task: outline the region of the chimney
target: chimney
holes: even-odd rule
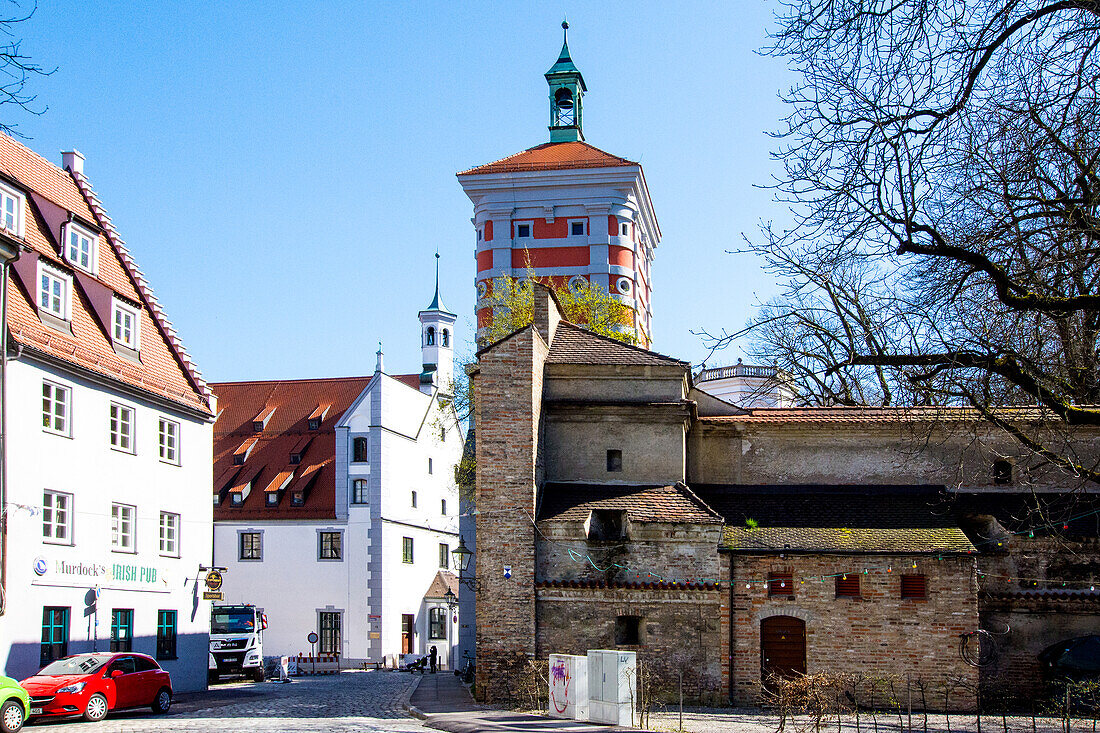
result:
[[[62,168],[70,170],[74,173],[79,174],[83,174],[83,166],[85,158],[80,152],[74,149],[62,152]]]
[[[558,324],[562,319],[560,307],[552,290],[542,283],[533,282],[533,324],[548,346],[552,343]]]

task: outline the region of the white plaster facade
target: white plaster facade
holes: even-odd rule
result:
[[[0,657],[4,674],[21,680],[39,670],[44,608],[67,609],[67,653],[110,649],[112,610],[132,609],[132,650],[157,656],[158,611],[176,612],[176,657],[158,660],[171,675],[176,692],[205,688],[210,604],[201,599],[198,565],[210,563],[213,509],[210,502],[212,427],[210,418],[105,378],[95,378],[56,363],[39,361],[27,352],[8,362],[6,379],[8,555],[6,613],[0,617]],[[43,429],[43,381],[70,389],[69,426],[63,435]],[[66,539],[44,538],[44,492],[60,492],[69,496]],[[112,402],[134,409],[133,453],[116,450],[110,443],[109,422]],[[132,506],[135,516],[132,551],[112,547],[112,504]],[[178,463],[160,460],[159,425],[161,418],[178,424]],[[160,536],[161,512],[176,515],[176,546],[162,552]]]

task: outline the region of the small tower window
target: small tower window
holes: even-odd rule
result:
[[[441,334],[441,345],[444,347],[450,347],[450,335],[448,329],[442,329]]]
[[[516,238],[529,238],[531,235],[531,224],[527,223],[523,224],[516,224]]]
[[[582,221],[571,221],[570,224],[570,232],[571,236],[583,236],[585,233],[585,223]]]
[[[425,343],[427,346],[431,346],[435,345],[435,331],[434,327],[430,326],[426,329],[426,334]]]
[[[362,463],[368,462],[368,440],[364,437],[358,437],[353,440],[353,455],[352,462]]]
[[[993,465],[993,482],[997,485],[1006,485],[1011,484],[1012,480],[1013,467],[1010,461],[1004,460],[996,460]]]

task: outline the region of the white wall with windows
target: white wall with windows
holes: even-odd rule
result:
[[[212,424],[195,414],[105,380],[95,381],[34,359],[26,353],[8,363],[6,416],[8,433],[8,538],[6,614],[0,619],[0,671],[19,680],[33,674],[48,656],[124,646],[159,658],[179,692],[205,687],[209,610],[196,583],[199,564],[210,564],[212,534]]]

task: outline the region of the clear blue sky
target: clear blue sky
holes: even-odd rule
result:
[[[689,329],[742,326],[757,299],[775,288],[753,260],[723,253],[739,246],[743,232],[755,237],[760,219],[783,219],[785,210],[752,184],[767,183],[775,166],[767,155],[784,109],[775,94],[794,80],[781,62],[757,55],[772,19],[772,3],[336,3],[112,3],[43,1],[33,18],[16,29],[26,54],[58,71],[30,86],[48,110],[39,117],[0,107],[5,122],[16,122],[30,147],[57,163],[60,150],[75,147],[87,156],[85,170],[208,381],[370,374],[380,339],[392,374],[419,370],[417,311],[431,301],[433,252],[442,252],[442,295],[468,337],[473,327],[474,277],[472,209],[453,174],[548,140],[545,73],[560,51],[562,15],[570,19],[570,50],[588,85],[584,118],[588,142],[643,164],[663,234],[654,267],[654,348],[697,363],[706,352]]]

